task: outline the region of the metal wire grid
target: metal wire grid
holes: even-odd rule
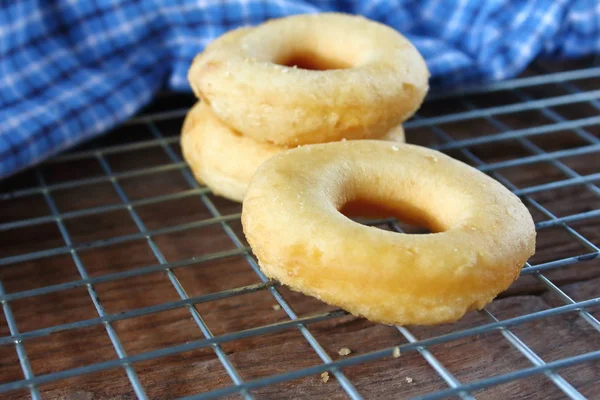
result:
[[[178,141],[178,137],[166,137],[156,124],[159,120],[183,117],[187,108],[140,116],[129,121],[128,125],[147,125],[154,139],[134,143],[69,153],[48,162],[55,163],[96,157],[105,176],[48,184],[38,168],[36,186],[0,194],[1,201],[37,194],[43,195],[52,215],[0,223],[0,232],[52,222],[56,223],[64,242],[64,246],[0,258],[0,267],[61,254],[70,254],[81,279],[7,294],[0,280],[0,301],[11,336],[0,337],[0,345],[15,346],[25,380],[0,384],[0,394],[25,387],[34,399],[42,398],[38,387],[47,383],[117,367],[123,368],[138,398],[148,398],[135,370],[135,363],[206,347],[212,348],[231,379],[231,386],[189,396],[195,399],[207,399],[238,393],[248,400],[254,397],[251,389],[330,371],[350,398],[359,400],[363,397],[344,373],[343,368],[393,355],[394,347],[333,361],[309,329],[310,324],[341,317],[347,313],[341,310],[300,318],[281,294],[277,286],[263,275],[250,251],[229,224],[239,219],[239,213],[223,215],[208,195],[210,191],[198,185],[171,145]],[[587,249],[586,253],[538,264],[527,264],[521,273],[532,275],[565,303],[561,306],[500,321],[488,308],[481,311],[490,323],[419,341],[407,327],[397,327],[398,332],[408,341],[399,347],[402,353],[417,351],[448,385],[447,389],[421,396],[422,400],[457,396],[470,400],[473,391],[542,373],[570,399],[583,399],[583,395],[560,375],[560,368],[600,359],[600,350],[546,363],[510,329],[525,323],[567,313],[576,313],[600,334],[600,323],[588,310],[600,306],[600,297],[576,302],[543,274],[547,271],[594,259],[600,255],[600,248],[567,224],[599,217],[599,209],[558,217],[530,196],[535,193],[582,184],[597,197],[600,193],[596,181],[600,179],[600,172],[582,176],[562,162],[563,158],[600,152],[600,140],[585,128],[600,124],[600,116],[596,115],[574,120],[567,120],[549,107],[586,102],[600,111],[600,90],[584,91],[569,82],[582,79],[600,77],[600,67],[572,71],[546,74],[464,89],[457,92],[431,95],[432,99],[455,97],[467,107],[467,111],[427,117],[417,116],[405,125],[405,129],[430,128],[442,142],[438,150],[458,151],[481,170],[499,180],[547,219],[535,225],[538,230],[561,226]],[[321,360],[322,364],[245,382],[220,345],[227,342],[278,331],[296,327]],[[530,361],[532,367],[471,382],[461,382],[428,350],[432,345],[498,330],[509,343]],[[22,342],[61,331],[104,325],[118,359],[35,376]],[[128,356],[112,324],[118,321],[178,308],[186,308],[205,338],[178,345]],[[263,290],[269,291],[290,320],[214,336],[194,305]],[[85,286],[97,312],[97,317],[20,333],[11,308],[11,301],[72,289]],[[114,314],[105,311],[93,285],[158,272],[166,273],[180,300]],[[174,273],[174,269],[208,262],[235,255],[243,256],[259,278],[260,283],[193,297],[189,296]],[[236,249],[168,263],[153,237],[160,234],[183,231],[210,225],[220,225],[234,245]],[[77,252],[83,249],[98,248],[131,241],[144,238],[154,255],[157,264],[91,278]],[[124,209],[136,223],[137,233],[74,245],[64,221],[83,216],[105,213]],[[140,206],[193,196],[198,197],[211,214],[211,218],[152,230],[147,228],[135,208]],[[185,191],[130,201],[120,182],[124,178],[147,176],[169,170],[179,170],[191,188]],[[120,203],[60,213],[52,193],[59,189],[76,188],[102,182],[110,183],[118,195]],[[533,164],[547,161],[567,175],[565,179],[518,189],[500,173],[502,169]],[[170,160],[169,164],[118,173],[113,172],[106,155],[159,146]],[[487,164],[468,149],[474,145],[503,142],[514,138],[532,155]],[[454,139],[439,125],[450,122],[466,121],[482,117],[499,131],[495,134],[459,140]],[[571,130],[588,144],[576,148],[547,152],[532,142],[530,137]],[[503,123],[497,116],[525,111],[538,110],[551,120],[551,124],[515,130]],[[505,91],[516,94],[520,101],[514,104],[480,108],[460,96]],[[570,94],[535,100],[520,89],[550,84],[559,85]],[[391,229],[402,231],[394,219],[370,223],[387,223]]]

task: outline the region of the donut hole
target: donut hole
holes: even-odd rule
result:
[[[304,49],[295,51],[288,55],[286,55],[280,59],[275,61],[276,64],[288,67],[295,67],[301,69],[317,71],[348,69],[353,67],[353,64],[347,60],[331,54],[326,54],[316,51],[308,49]]]
[[[410,204],[402,204],[396,203],[392,206],[364,199],[356,199],[347,202],[339,209],[340,213],[358,223],[382,229],[378,225],[370,225],[370,221],[384,219],[396,219],[398,223],[396,227],[407,233],[414,234],[426,234],[438,231],[431,228],[431,224],[423,214],[423,212]]]

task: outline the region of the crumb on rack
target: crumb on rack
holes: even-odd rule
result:
[[[395,358],[399,358],[401,356],[401,352],[399,347],[395,347],[393,350],[393,357]]]
[[[342,356],[346,356],[350,354],[351,354],[352,351],[348,348],[344,347],[345,348],[341,348],[338,352],[338,354]]]
[[[329,379],[329,373],[326,371],[321,374],[321,379],[323,383],[327,383]]]
[[[281,306],[278,304],[276,304],[272,306],[273,310],[277,311],[281,309]]]
[[[405,379],[408,384],[413,383],[413,378],[409,377],[406,377]]]

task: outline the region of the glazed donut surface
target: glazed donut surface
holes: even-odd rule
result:
[[[331,143],[301,147],[275,155],[261,165],[250,183],[243,206],[242,219],[244,232],[264,273],[290,287],[374,321],[395,324],[433,324],[456,321],[470,310],[481,309],[515,280],[526,260],[535,252],[535,230],[531,216],[520,200],[499,183],[473,168],[436,151],[412,145],[369,140]],[[360,225],[341,213],[341,209],[371,209],[370,205],[376,205],[401,219],[426,226],[433,234],[403,234]]]
[[[188,74],[188,79],[197,96],[208,103],[217,117],[235,130],[255,139],[287,146],[334,141],[380,137],[412,115],[420,105],[428,89],[428,71],[423,59],[409,41],[389,27],[360,17],[333,13],[298,15],[269,21],[254,28],[242,28],[228,33],[214,41],[205,51],[196,57]]]
[[[254,173],[259,166],[270,157],[287,149],[287,148],[267,143],[257,141],[234,132],[215,117],[208,106],[199,102],[191,108],[186,117],[182,129],[181,147],[185,160],[189,165],[197,181],[208,186],[216,194],[240,203],[243,199],[249,183]],[[401,125],[392,129],[381,139],[400,143],[404,142],[404,131]]]

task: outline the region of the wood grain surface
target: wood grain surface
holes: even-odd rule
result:
[[[211,347],[132,364],[149,398],[168,399],[229,386],[233,383]],[[245,382],[322,363],[320,359],[296,327],[222,344],[222,349]],[[408,352],[396,358],[391,357],[343,369],[344,373],[366,399],[408,398],[449,387],[418,352]],[[429,347],[430,352],[461,382],[471,382],[533,366],[498,330]],[[118,358],[103,324],[68,330],[22,341],[35,375],[42,375]],[[546,362],[599,350],[600,335],[575,312],[516,326],[510,330]],[[128,356],[202,339],[203,335],[188,309],[184,307],[111,323]],[[8,302],[21,333],[99,316],[85,285],[70,289]],[[214,336],[289,320],[285,312],[278,308],[269,290],[261,290],[195,306]],[[307,326],[332,359],[338,359],[340,348],[349,348],[352,356],[408,342],[396,328],[345,315]],[[105,312],[110,315],[181,299],[165,272],[160,271],[93,285]],[[199,296],[261,282],[242,255],[235,255],[173,269],[175,275],[189,296]],[[68,253],[0,267],[0,279],[8,294],[82,279],[73,258]],[[44,399],[127,399],[136,397],[123,368],[116,368],[41,385]],[[237,249],[219,223],[152,236],[168,263]],[[90,278],[159,264],[144,237],[118,244],[76,251]],[[533,275],[524,275],[487,308],[500,321],[565,304]],[[109,212],[64,220],[74,245],[140,232],[125,208]],[[213,217],[197,193],[179,199],[134,207],[149,231]],[[0,232],[0,258],[65,246],[56,222],[47,223]],[[545,272],[546,277],[577,301],[600,297],[600,263],[597,258]],[[258,399],[328,399],[348,398],[332,374],[327,384],[318,375],[253,390]],[[600,197],[589,187],[582,185],[537,193],[531,197],[558,217],[600,209]],[[179,168],[148,175],[117,180],[131,201],[191,190]],[[60,213],[122,203],[110,181],[50,192]],[[543,374],[472,393],[481,399],[560,399],[566,396]],[[562,226],[539,230],[537,252],[530,262],[537,264],[591,252]],[[47,163],[39,168],[48,184],[105,175],[97,159],[92,157],[76,161]],[[550,161],[499,170],[514,186],[521,188],[569,178]],[[106,155],[106,159],[115,173],[171,163],[162,146],[143,149]],[[50,215],[50,209],[41,193],[0,202],[0,223]],[[584,363],[557,372],[588,398],[600,398],[600,362]],[[532,155],[517,139],[468,148],[486,164]],[[147,126],[131,124],[83,146],[78,151],[154,139]],[[407,327],[419,340],[492,322],[486,314],[473,312],[457,323],[431,327]],[[483,118],[439,126],[456,140],[497,133],[498,127]],[[533,143],[548,152],[588,145],[571,130],[531,137]],[[14,345],[0,345],[0,384],[24,379]],[[335,309],[312,298],[279,288],[298,316],[309,316]],[[512,130],[553,122],[537,110],[497,117]],[[598,152],[561,160],[581,175],[599,172]],[[427,103],[420,112],[423,117],[467,110],[462,102],[452,99]],[[568,225],[596,245],[600,245],[600,218],[589,218]],[[519,101],[514,94],[501,92],[467,98],[479,108]],[[0,193],[37,186],[34,172],[28,171],[0,183]],[[444,143],[431,129],[408,129],[407,141],[428,146]],[[554,109],[568,119],[599,114],[591,105],[584,103]],[[192,105],[192,98],[171,96],[150,107],[148,111]],[[558,85],[522,90],[537,99],[566,93]],[[179,135],[181,117],[156,123],[167,138]],[[239,205],[208,194],[223,216],[241,212]],[[28,390],[0,394],[1,399],[29,398]],[[0,313],[0,337],[11,336],[4,315]],[[228,224],[243,241],[240,222],[236,218]],[[536,222],[549,218],[528,205]],[[452,151],[448,154],[472,164],[462,151]],[[588,89],[599,86],[597,81],[576,82]],[[599,138],[598,125],[587,130]],[[171,148],[180,154],[177,142]],[[600,318],[599,309],[590,311]]]

